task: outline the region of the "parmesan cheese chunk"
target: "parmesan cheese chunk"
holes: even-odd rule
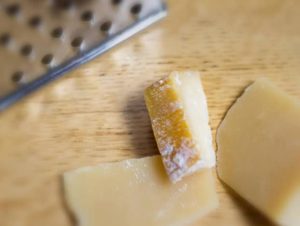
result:
[[[230,109],[218,130],[217,136],[218,152],[218,173],[221,179],[239,194],[273,221],[285,226],[300,226],[300,102],[280,90],[265,79],[260,79],[248,88],[245,92]]]
[[[98,166],[83,168],[65,173],[64,178],[65,191],[67,203],[70,209],[75,215],[80,226],[176,226],[187,225],[195,221],[215,208],[218,204],[213,177],[209,169],[195,174],[190,177],[175,184],[171,183],[168,178],[163,167],[160,156],[155,156],[138,159],[133,159],[115,163],[105,163]]]
[[[211,129],[210,131],[206,98],[201,84],[200,75],[196,72],[173,72],[170,76],[153,84],[145,90],[145,100],[151,120],[154,133],[159,150],[162,156],[163,162],[167,172],[172,182],[179,181],[182,177],[200,169],[209,168],[215,166],[215,156],[212,144]]]

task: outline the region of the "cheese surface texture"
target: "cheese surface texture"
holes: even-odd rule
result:
[[[93,167],[87,167],[72,171],[64,174],[64,183],[66,199],[68,205],[70,209],[74,214],[80,226],[154,226],[175,226],[188,225],[207,213],[218,205],[214,182],[210,169],[196,173],[190,177],[175,184],[171,183],[168,178],[163,167],[160,156],[153,156],[140,159],[134,159],[113,163],[106,163]]]
[[[159,150],[162,156],[163,162],[171,181],[175,182],[179,180],[184,176],[190,174],[198,169],[209,168],[215,166],[215,155],[212,144],[211,131],[209,125],[209,120],[206,100],[199,73],[188,71],[186,72],[173,72],[170,76],[155,83],[145,90],[145,100],[151,120],[153,130]]]
[[[218,130],[217,135],[218,155],[217,153],[218,173],[220,178],[240,195],[257,208],[273,221],[285,226],[300,226],[300,102],[279,89],[265,79],[259,79],[251,85],[229,110]]]

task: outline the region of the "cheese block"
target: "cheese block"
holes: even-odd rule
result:
[[[72,171],[64,174],[64,184],[66,200],[70,209],[75,215],[80,226],[175,226],[188,225],[218,206],[217,197],[214,185],[214,180],[210,170],[206,170],[195,174],[179,183],[173,184],[169,181],[162,164],[160,156],[153,156],[140,159],[134,159],[113,163],[106,163],[93,167],[87,167]]]
[[[210,127],[206,100],[199,73],[188,71],[186,72],[173,72],[167,78],[160,80],[149,87],[145,91],[145,100],[151,120],[154,133],[159,150],[162,156],[163,162],[167,172],[172,182],[176,182],[186,175],[190,174],[198,169],[209,168],[215,166],[215,155],[212,144],[212,139]]]
[[[259,79],[251,85],[230,109],[220,126],[217,133],[218,157],[218,173],[220,178],[246,200],[261,211],[269,218],[275,222],[285,226],[300,226],[300,102],[279,89],[265,79]]]

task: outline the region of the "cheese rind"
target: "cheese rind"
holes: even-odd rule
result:
[[[265,79],[259,79],[251,85],[230,109],[220,126],[217,132],[217,143],[218,147],[217,158],[218,165],[217,169],[220,178],[240,195],[274,221],[282,225],[289,226],[296,226],[300,225],[300,128],[300,102],[294,98],[290,97]]]
[[[80,226],[98,226],[102,225],[117,226],[175,226],[188,225],[215,208],[218,204],[213,177],[209,169],[195,174],[188,178],[180,182],[173,184],[169,181],[162,164],[160,156],[156,156],[139,159],[134,159],[113,163],[107,163],[92,167],[87,167],[72,171],[64,174],[64,184],[67,203],[71,210],[75,215],[78,220]]]
[[[215,166],[215,156],[212,144],[211,130],[210,129],[206,99],[202,85],[199,73],[189,71],[187,72],[173,72],[170,76],[155,83],[145,90],[145,99],[148,111],[151,119],[153,131],[156,139],[159,150],[162,156],[165,167],[171,181],[175,182],[181,179],[182,177],[202,168],[209,168]]]

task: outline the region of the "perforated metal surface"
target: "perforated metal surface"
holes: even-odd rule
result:
[[[166,15],[165,2],[161,0],[18,0],[1,0],[0,7],[0,111],[23,96],[52,80],[60,76],[65,72],[91,59],[100,54]]]

